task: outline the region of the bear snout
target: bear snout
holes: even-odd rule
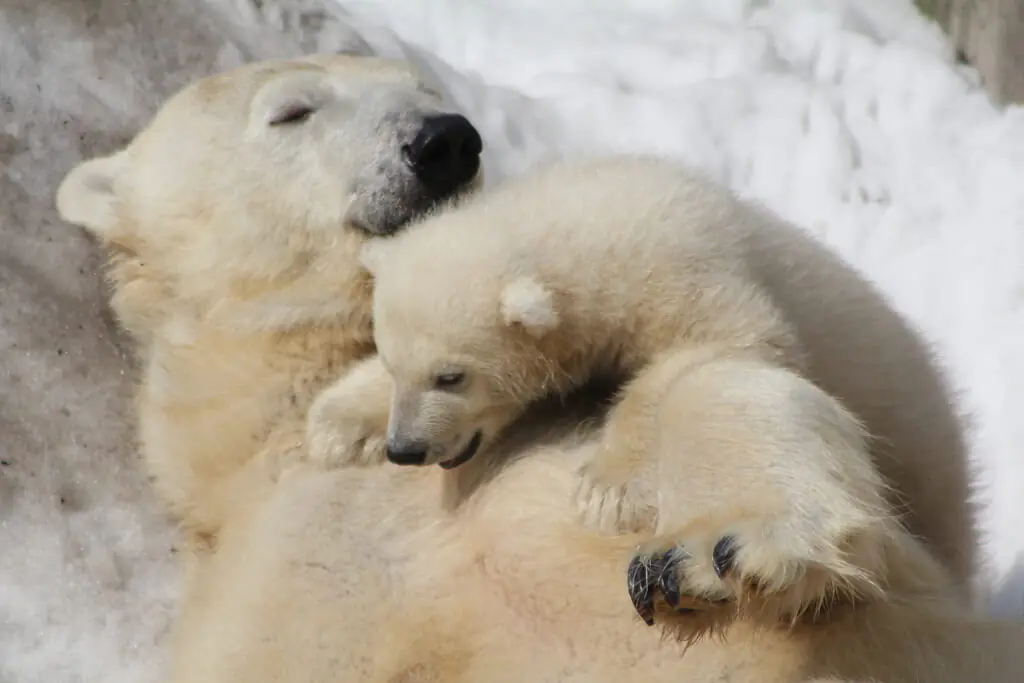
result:
[[[391,438],[386,445],[386,456],[389,461],[395,464],[405,466],[420,466],[425,464],[429,447],[427,443],[423,441],[400,438]]]
[[[480,167],[480,157],[483,145],[481,136],[467,118],[457,114],[442,114],[425,117],[419,130],[411,141],[402,147],[403,159],[433,199],[449,196],[475,177]]]

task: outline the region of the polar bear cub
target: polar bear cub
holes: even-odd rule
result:
[[[597,377],[629,377],[610,414],[597,456],[581,472],[580,503],[589,520],[605,528],[658,530],[651,550],[637,554],[634,571],[655,581],[633,581],[639,611],[649,617],[653,590],[677,605],[687,591],[711,602],[732,597],[744,584],[776,597],[772,613],[792,613],[842,591],[875,591],[886,581],[889,539],[899,535],[892,510],[904,511],[902,522],[934,551],[963,588],[971,576],[975,539],[969,504],[963,435],[942,381],[921,341],[876,291],[831,253],[798,230],[672,163],[646,158],[621,158],[578,164],[561,164],[519,179],[393,238],[365,247],[363,261],[375,276],[374,321],[379,356],[322,396],[311,412],[309,435],[315,451],[348,461],[387,458],[397,464],[464,468],[530,405],[542,397],[567,394]],[[740,497],[723,508],[719,535],[687,539],[686,500],[695,493],[673,464],[684,450],[688,466],[701,459],[733,463],[736,480],[718,485]],[[700,555],[702,571],[685,574],[680,567]]]

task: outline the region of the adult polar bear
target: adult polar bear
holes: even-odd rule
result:
[[[125,150],[80,164],[62,181],[56,199],[63,218],[84,226],[112,249],[113,308],[121,324],[139,343],[145,366],[139,401],[142,449],[160,494],[196,540],[216,531],[222,508],[230,508],[235,475],[280,423],[305,412],[306,402],[324,382],[372,350],[369,277],[356,266],[359,247],[367,238],[389,234],[432,205],[478,186],[482,140],[467,119],[445,109],[439,96],[402,64],[379,59],[342,56],[256,64],[203,79],[174,96]]]
[[[560,409],[558,420],[542,409],[525,417],[509,442],[496,444],[494,454],[522,455],[473,492],[452,514],[438,506],[439,469],[372,468],[327,473],[303,465],[280,472],[275,465],[303,448],[305,406],[341,367],[369,351],[368,284],[355,268],[354,253],[366,237],[352,223],[385,233],[430,202],[400,189],[404,171],[391,174],[404,146],[392,126],[411,110],[438,105],[413,76],[396,64],[338,58],[256,66],[208,79],[175,98],[125,152],[84,164],[69,175],[59,195],[63,216],[90,229],[120,253],[114,268],[114,309],[140,343],[147,368],[140,395],[143,447],[150,450],[158,489],[201,542],[194,547],[186,596],[174,635],[171,680],[184,682],[421,681],[769,681],[793,683],[834,676],[847,680],[914,681],[920,660],[935,655],[935,644],[919,642],[921,618],[938,628],[951,680],[1002,680],[985,672],[987,656],[976,644],[999,648],[1006,633],[925,604],[913,612],[880,602],[839,613],[819,624],[765,630],[743,620],[731,625],[727,640],[700,640],[687,651],[638,622],[623,584],[624,568],[639,537],[606,538],[582,531],[568,502],[578,468],[594,445],[595,433],[579,430],[580,419],[593,413],[587,393]],[[440,155],[460,169],[463,155]]]

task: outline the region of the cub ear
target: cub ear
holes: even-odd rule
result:
[[[72,169],[61,182],[56,193],[56,207],[60,216],[64,221],[84,227],[105,243],[111,240],[113,231],[117,229],[118,217],[117,206],[119,200],[115,191],[115,183],[127,167],[127,154],[122,151],[112,155],[84,161]]]
[[[531,336],[539,338],[553,330],[559,324],[559,317],[552,292],[534,277],[522,276],[505,286],[501,294],[500,310],[506,324],[522,326]]]
[[[372,276],[376,278],[380,265],[387,255],[387,245],[384,239],[370,239],[361,247],[359,255],[359,260],[361,264]]]

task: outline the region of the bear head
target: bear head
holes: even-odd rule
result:
[[[459,221],[457,215],[439,216],[393,239],[377,241],[363,248],[363,263],[374,275],[374,334],[380,359],[395,383],[387,435],[387,458],[396,464],[419,465],[439,464],[447,470],[463,464],[490,443],[534,401],[547,394],[563,391],[570,379],[555,360],[553,347],[563,335],[562,297],[546,283],[540,273],[530,270],[494,242],[489,247],[484,226],[471,226],[457,238],[439,222]]]
[[[127,147],[107,157],[84,161],[68,174],[57,192],[57,207],[64,220],[83,226],[112,250],[113,307],[125,328],[141,342],[172,314],[226,321],[227,325],[273,330],[328,321],[369,329],[370,292],[367,275],[358,265],[358,249],[368,238],[392,234],[417,216],[480,185],[481,138],[470,122],[445,106],[440,95],[404,63],[370,57],[337,55],[256,63],[199,80],[172,97]]]

